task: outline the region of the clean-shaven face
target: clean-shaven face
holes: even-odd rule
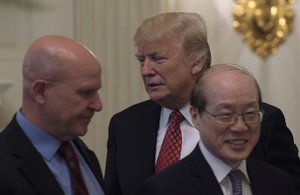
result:
[[[258,141],[260,134],[260,123],[250,124],[246,124],[242,117],[239,117],[235,124],[230,125],[218,124],[214,117],[204,112],[200,116],[198,111],[194,118],[196,125],[200,132],[202,142],[215,156],[224,161],[231,167],[236,167],[239,165],[240,161],[247,158]],[[226,71],[221,73],[217,71],[207,77],[207,83],[204,88],[205,95],[207,100],[207,104],[205,110],[215,115],[232,114],[240,114],[242,113],[259,111],[259,107],[258,92],[254,80],[247,75],[238,71]]]
[[[63,70],[62,77],[57,81],[50,84],[47,93],[49,98],[45,106],[46,106],[48,126],[52,133],[57,137],[61,139],[71,139],[76,137],[85,135],[88,128],[87,128],[95,112],[102,110],[102,103],[98,91],[101,87],[101,71],[99,63],[94,58],[94,57],[86,53],[86,55],[82,54],[80,58],[74,57],[66,58],[60,63],[71,64],[71,66],[66,66],[67,68]]]
[[[140,71],[143,79],[145,88],[149,95],[152,100],[158,103],[163,106],[165,106],[171,103],[175,104],[189,101],[190,94],[189,90],[189,86],[194,85],[193,81],[194,82],[192,74],[192,66],[186,63],[183,55],[179,48],[177,35],[170,33],[166,38],[158,41],[150,42],[143,42],[138,44],[136,56],[141,65]]]

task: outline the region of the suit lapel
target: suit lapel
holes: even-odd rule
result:
[[[103,190],[104,190],[104,184],[102,172],[99,164],[97,158],[93,152],[94,151],[89,150],[78,137],[77,139],[73,140],[73,142],[76,147],[81,154],[82,156],[85,160],[91,170],[98,181]]]
[[[256,170],[256,169],[251,159],[247,159],[247,170],[251,184],[251,188],[252,192],[253,195],[260,195],[269,194],[269,192],[267,191],[265,191],[267,184],[265,184],[265,179],[260,175],[262,174],[261,171]]]
[[[161,107],[157,104],[148,100],[123,111],[119,114],[114,115],[110,121],[109,130],[110,135],[108,141],[108,150],[109,150],[106,163],[107,164],[106,168],[106,178],[108,181],[118,176],[119,183],[114,185],[120,185],[120,187],[125,194],[136,194],[139,187],[147,178],[154,174],[155,154],[157,135]],[[117,182],[115,179],[113,182]]]
[[[10,153],[15,161],[20,171],[28,181],[36,190],[38,194],[53,195],[53,194],[62,195],[64,194],[61,188],[50,170],[39,154],[26,136],[21,129],[14,118],[13,120],[4,131],[6,131],[5,134],[6,138],[10,144]]]
[[[25,155],[21,161],[20,159],[19,169],[38,192],[38,194],[47,194],[51,195],[55,194],[59,195],[59,194],[63,195],[64,194],[58,183],[53,175],[50,171],[47,166],[39,156],[35,155]]]
[[[136,138],[140,143],[136,146],[137,154],[135,157],[135,161],[140,162],[141,169],[138,169],[143,171],[138,174],[142,174],[141,177],[145,179],[154,174],[155,158],[156,143],[157,139],[157,134],[159,126],[160,113],[161,107],[159,106],[155,103],[151,102],[152,104],[148,105],[150,106],[144,110],[143,115],[143,120],[139,120],[137,123],[136,129],[135,130],[138,136]]]
[[[224,195],[219,184],[212,170],[203,155],[200,149],[198,143],[195,148],[189,157],[190,158],[192,158],[189,160],[191,165],[190,165],[193,177],[192,184],[197,190],[199,195],[200,194],[220,195]]]

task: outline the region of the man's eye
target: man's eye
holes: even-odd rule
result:
[[[137,57],[137,61],[138,60],[140,64],[144,64],[145,58],[143,57]]]
[[[90,93],[88,92],[80,92],[79,95],[84,96],[89,96]]]
[[[256,115],[257,112],[246,112],[245,115],[249,116],[254,115]]]
[[[219,114],[218,117],[224,119],[230,118],[234,115],[230,113],[222,113],[224,114]]]
[[[164,61],[164,59],[158,59],[154,61],[158,64],[162,64]]]
[[[156,63],[160,64],[163,63],[166,58],[161,56],[154,56],[153,59]]]
[[[248,118],[252,118],[257,117],[258,113],[256,112],[248,112],[243,115]]]
[[[89,96],[95,92],[95,90],[82,90],[78,92],[79,95],[84,96]]]

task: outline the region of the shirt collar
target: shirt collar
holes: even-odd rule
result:
[[[231,167],[230,167],[221,160],[213,155],[204,145],[201,140],[199,143],[199,146],[202,152],[204,157],[210,166],[216,177],[218,182],[220,183],[227,175],[231,170]]]
[[[233,169],[221,160],[215,156],[206,148],[204,144],[200,141],[199,144],[199,146],[204,156],[204,157],[210,166],[213,171],[215,176],[216,176],[218,182],[221,183],[223,180],[228,174],[228,173]],[[240,169],[243,173],[249,184],[250,182],[249,177],[247,171],[246,160],[243,160],[239,166],[238,169]]]
[[[160,122],[161,124],[159,125],[164,126],[166,126],[164,127],[168,126],[169,118],[170,115],[173,110],[166,108],[163,107],[161,111],[161,118]],[[190,114],[189,110],[190,108],[190,103],[187,103],[187,104],[183,106],[183,107],[179,109],[180,112],[184,117],[187,122],[190,123],[191,126],[193,126],[192,120]]]
[[[247,172],[247,169],[246,160],[243,160],[238,168],[240,170],[241,170],[245,178],[250,185],[250,181],[249,176]]]
[[[22,114],[20,110],[18,110],[16,115],[16,119],[18,123],[26,135],[32,143],[36,149],[42,156],[45,160],[49,161],[53,158],[57,151],[58,147],[59,147],[61,142],[53,136],[48,133],[31,122]]]

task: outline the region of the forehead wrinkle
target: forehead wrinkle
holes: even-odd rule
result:
[[[231,103],[230,103],[221,103],[217,105],[220,107],[231,107],[235,105]],[[259,102],[256,101],[252,101],[245,104],[246,108],[247,107],[255,105]]]

